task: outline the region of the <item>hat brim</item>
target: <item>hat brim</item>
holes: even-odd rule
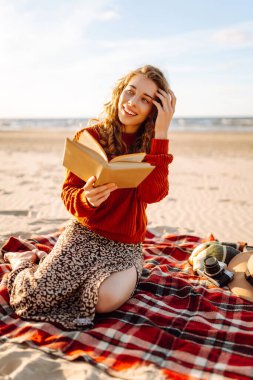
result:
[[[234,272],[234,277],[232,281],[228,284],[228,286],[232,292],[238,296],[251,302],[253,302],[253,286],[246,280],[245,276],[245,272],[247,267],[247,263],[249,259],[253,254],[253,251],[247,251],[241,253],[237,255],[229,262],[228,266],[228,270]]]

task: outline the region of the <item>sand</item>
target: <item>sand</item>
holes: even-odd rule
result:
[[[158,204],[150,205],[148,209],[149,221],[153,228],[158,226],[169,233],[185,233],[204,236],[211,232],[221,241],[246,241],[253,244],[253,201],[252,197],[253,179],[253,133],[189,133],[173,132],[171,136],[170,150],[176,158],[170,167],[170,193],[168,197]],[[27,237],[33,234],[43,234],[54,230],[64,223],[69,216],[62,203],[60,195],[64,174],[62,162],[64,140],[66,136],[73,136],[74,131],[33,131],[29,130],[20,132],[0,132],[0,194],[0,242],[4,240],[10,235]]]
[[[170,195],[158,204],[150,205],[148,209],[149,228],[157,232],[177,234],[190,234],[204,237],[211,233],[221,241],[244,241],[253,245],[253,133],[226,132],[173,132],[170,136],[170,151],[176,156],[170,167]],[[15,132],[0,132],[0,242],[5,241],[10,235],[26,237],[36,234],[44,234],[54,231],[70,217],[63,205],[60,197],[61,187],[64,177],[62,162],[64,138],[73,136],[74,131],[39,131],[28,130]],[[5,343],[0,346],[0,379],[31,379],[42,375],[48,379],[105,379],[110,378],[92,367],[83,363],[69,363],[60,359],[54,359],[39,351]],[[33,367],[27,363],[34,363]]]

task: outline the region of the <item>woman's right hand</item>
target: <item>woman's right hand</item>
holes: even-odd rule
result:
[[[100,206],[110,195],[111,192],[117,189],[117,188],[116,184],[112,183],[107,184],[95,187],[94,186],[95,180],[96,182],[96,177],[94,176],[88,179],[84,187],[83,187],[85,195],[85,196],[87,200],[91,206],[96,207]]]

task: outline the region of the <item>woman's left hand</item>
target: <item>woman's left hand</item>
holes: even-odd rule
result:
[[[167,133],[173,116],[175,111],[176,99],[176,98],[172,90],[169,89],[169,91],[167,94],[164,90],[160,89],[159,88],[156,94],[156,95],[160,100],[162,104],[160,104],[157,100],[153,100],[153,102],[157,108],[158,112],[158,113],[155,124],[155,138],[158,139],[167,139]]]

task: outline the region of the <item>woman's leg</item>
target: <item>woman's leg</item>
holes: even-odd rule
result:
[[[38,266],[26,260],[20,263],[11,272],[8,278],[8,287],[11,305],[19,316],[26,318],[32,318],[48,320],[64,319],[71,320],[72,316],[78,315],[80,307],[80,294],[81,288],[88,278],[90,269],[95,265],[95,257],[91,240],[79,225],[71,223],[66,228],[59,238],[52,251]],[[7,258],[14,261],[9,254]],[[87,314],[89,314],[89,309],[87,306]]]
[[[96,305],[96,313],[105,313],[110,312],[117,309],[129,299],[136,286],[137,278],[137,274],[135,266],[123,271],[113,273],[107,278],[102,283],[98,291],[98,301]]]
[[[143,260],[141,246],[139,245],[118,243],[100,236],[89,230],[76,221],[71,221],[59,238],[52,251],[38,266],[30,262],[23,262],[9,274],[8,281],[8,288],[10,296],[10,302],[16,313],[23,318],[61,323],[65,328],[72,328],[81,324],[89,324],[86,320],[93,321],[95,314],[95,305],[98,312],[108,312],[117,308],[127,301],[135,288],[137,280],[137,273],[140,278]]]

